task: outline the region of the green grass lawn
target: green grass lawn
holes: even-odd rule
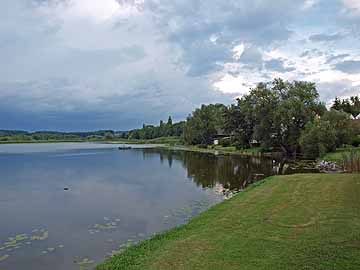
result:
[[[337,162],[341,162],[343,160],[343,156],[344,154],[348,154],[350,151],[352,149],[357,151],[360,152],[360,147],[356,148],[340,148],[335,151],[337,152],[328,153],[322,158],[323,160]]]
[[[232,199],[218,205],[195,218],[186,225],[150,239],[126,250],[121,254],[109,259],[96,269],[103,270],[135,269],[148,270],[176,269],[237,270],[248,270],[255,269],[272,270],[287,269],[291,270],[304,269],[342,270],[351,269],[360,269],[360,174],[309,174],[307,175],[276,176],[249,188]]]

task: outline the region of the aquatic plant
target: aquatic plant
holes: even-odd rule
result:
[[[87,231],[91,234],[99,233],[100,231],[104,231],[117,229],[118,225],[118,221],[119,223],[120,219],[113,219],[106,217],[104,217],[103,220],[107,222],[103,224],[98,224],[98,223],[94,225]]]

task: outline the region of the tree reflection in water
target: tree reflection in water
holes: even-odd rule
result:
[[[160,162],[163,163],[167,162],[170,169],[173,165],[174,161],[178,162],[186,169],[188,177],[194,181],[199,186],[203,188],[213,188],[219,185],[226,189],[234,190],[241,189],[244,185],[246,183],[273,175],[278,174],[283,171],[285,160],[276,158],[234,155],[216,155],[209,153],[203,153],[187,151],[178,151],[154,148],[152,149],[142,149],[144,159],[150,156],[159,156]]]

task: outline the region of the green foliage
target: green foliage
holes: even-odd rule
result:
[[[225,130],[232,133],[236,139],[235,145],[239,148],[248,148],[251,144],[252,140],[257,140],[264,147],[280,147],[287,155],[292,155],[297,153],[299,149],[299,141],[302,131],[307,123],[313,121],[317,115],[323,114],[326,109],[324,105],[319,101],[319,95],[314,84],[309,82],[289,82],[277,79],[270,83],[260,83],[256,88],[252,89],[249,94],[244,96],[238,100],[237,105],[233,105],[225,110]]]
[[[229,138],[224,138],[219,140],[219,144],[224,147],[228,147],[231,146],[231,139]]]
[[[182,136],[184,128],[185,123],[184,121],[177,123],[173,124],[172,118],[170,116],[167,123],[165,124],[161,119],[159,126],[147,125],[144,124],[142,129],[138,129],[132,130],[128,132],[127,138],[131,140],[149,140],[164,137],[169,137],[173,136],[178,137]]]
[[[359,147],[360,145],[360,136],[358,135],[359,136],[354,136],[351,141],[351,145],[355,147]]]
[[[346,144],[347,144],[351,143],[352,139],[354,136],[354,130],[351,124],[351,120],[348,114],[341,111],[336,111],[338,110],[331,109],[330,111],[326,111],[324,115],[322,116],[321,121],[326,121],[330,123],[331,127],[335,130],[336,136],[336,147],[340,147]]]
[[[355,149],[351,149],[348,153],[343,153],[343,165],[344,169],[348,172],[354,173],[357,172],[359,173],[360,171],[360,151],[356,151]]]
[[[351,125],[351,121],[348,114],[332,109],[330,111],[326,111],[321,118],[316,119],[314,122],[309,122],[304,130],[300,139],[300,142],[303,153],[307,158],[316,158],[324,156],[326,153],[335,151],[335,149],[351,142],[354,133]]]
[[[202,144],[198,145],[198,148],[203,149],[207,149],[208,147],[208,145],[206,144]]]
[[[336,131],[329,121],[317,121],[314,123],[308,123],[305,128],[300,139],[300,143],[303,153],[306,158],[316,158],[324,155],[328,152],[334,151],[336,148]]]
[[[344,155],[346,155],[350,153],[350,151],[358,151],[360,154],[360,148],[346,147],[344,148],[339,148],[335,150],[337,151],[327,153],[324,157],[322,157],[323,160],[328,161],[337,162],[335,163],[341,164]]]
[[[226,107],[221,104],[211,104],[209,105],[202,105],[201,108],[195,110],[192,115],[187,118],[186,124],[184,130],[184,140],[186,144],[192,145],[203,144],[205,145],[212,144],[214,136],[218,134],[222,129],[224,125],[224,111]]]
[[[345,99],[341,100],[337,98],[335,100],[333,106],[332,104],[332,109],[345,112],[352,115],[355,118],[357,118],[360,113],[360,101],[359,96],[353,96],[349,98],[351,99]]]
[[[114,131],[110,130],[106,130],[91,132],[64,132],[44,131],[40,131],[29,133],[31,132],[19,131],[12,131],[0,130],[0,142],[35,142],[61,141],[72,141],[105,140],[114,140],[117,136]]]

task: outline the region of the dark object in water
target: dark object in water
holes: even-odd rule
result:
[[[68,191],[69,189],[70,188],[66,187],[65,186],[64,191]]]
[[[119,150],[129,150],[133,148],[129,146],[121,146],[123,147],[118,147]]]

